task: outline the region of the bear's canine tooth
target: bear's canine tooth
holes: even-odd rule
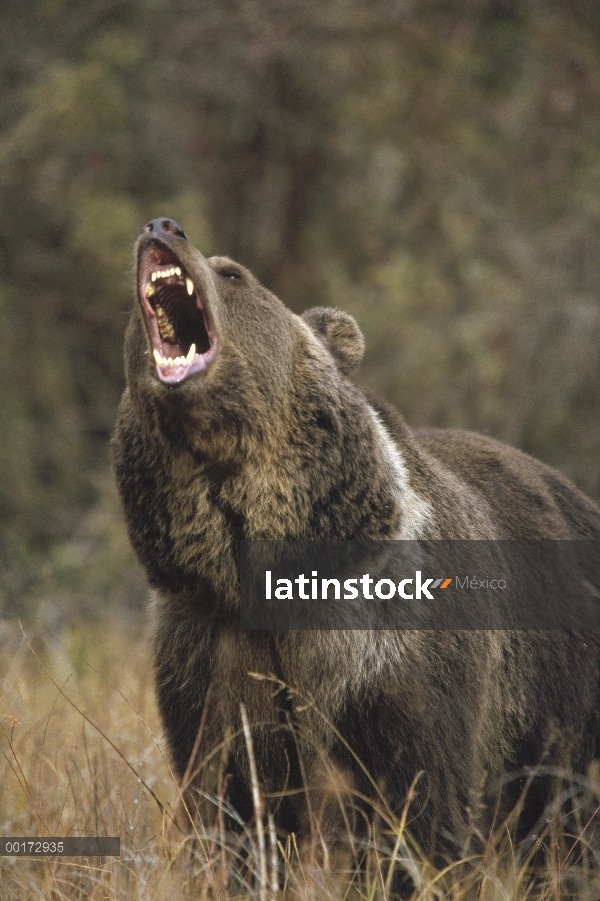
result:
[[[186,277],[185,282],[188,295],[192,296],[194,292],[194,288],[192,280],[188,277]]]
[[[184,362],[189,365],[194,360],[196,352],[196,346],[194,342],[190,347],[190,348]]]

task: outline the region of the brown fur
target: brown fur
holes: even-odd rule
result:
[[[114,466],[133,545],[152,586],[155,672],[159,705],[173,761],[180,777],[186,769],[210,687],[201,757],[240,728],[239,701],[245,701],[250,717],[261,786],[266,794],[323,782],[323,770],[332,765],[360,792],[373,795],[373,787],[344,745],[348,741],[395,812],[400,811],[415,775],[424,770],[422,814],[411,827],[421,845],[458,851],[468,828],[469,806],[486,773],[491,781],[508,771],[543,761],[584,770],[598,750],[600,640],[596,633],[464,632],[241,632],[238,626],[237,542],[241,539],[352,538],[600,538],[600,511],[562,476],[526,455],[480,435],[433,430],[411,431],[393,407],[368,399],[347,377],[361,358],[364,340],[351,316],[319,308],[297,318],[244,268],[224,258],[205,259],[177,229],[156,225],[141,233],[138,254],[151,244],[175,255],[200,292],[218,340],[218,352],[207,370],[170,387],[158,381],[140,303],[135,306],[126,337],[127,382],[113,443]],[[229,744],[230,799],[246,820],[252,816],[245,745],[238,735]],[[281,828],[298,830],[303,822],[303,802],[273,802]],[[294,691],[288,692],[248,673],[269,674]]]

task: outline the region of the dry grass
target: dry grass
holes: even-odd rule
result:
[[[127,634],[114,624],[73,626],[58,638],[24,635],[17,624],[5,622],[0,624],[0,830],[2,836],[75,835],[120,835],[122,858],[0,858],[0,898],[4,901],[83,899],[87,901],[174,901],[196,899],[227,901],[234,898],[281,899],[385,899],[393,897],[395,872],[410,871],[414,884],[413,897],[429,901],[440,898],[491,901],[555,901],[565,898],[589,901],[600,899],[599,841],[593,835],[599,801],[598,778],[571,781],[570,799],[578,814],[570,814],[570,831],[583,839],[558,843],[547,829],[541,836],[548,862],[543,873],[531,866],[536,843],[526,858],[510,844],[504,823],[481,855],[473,855],[439,872],[422,860],[410,843],[408,810],[396,821],[369,827],[363,836],[349,836],[334,851],[323,842],[315,822],[313,847],[299,852],[293,839],[278,840],[271,819],[261,815],[252,827],[237,837],[226,831],[224,791],[215,799],[208,821],[190,838],[174,821],[173,810],[181,805],[178,787],[166,761],[154,699],[147,643],[144,636]],[[261,814],[260,785],[255,784],[255,806]],[[247,752],[252,755],[251,729],[246,729]]]

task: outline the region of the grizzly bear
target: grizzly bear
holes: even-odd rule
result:
[[[248,711],[260,788],[280,830],[300,833],[306,828],[308,804],[318,809],[317,792],[335,772],[354,798],[369,798],[398,815],[412,796],[409,832],[425,852],[459,855],[475,816],[480,835],[490,828],[496,807],[477,794],[484,785],[501,785],[504,775],[542,764],[584,772],[598,752],[600,704],[600,638],[598,632],[464,629],[243,631],[240,627],[239,545],[241,541],[316,540],[599,540],[600,510],[561,475],[526,455],[480,434],[432,429],[412,431],[389,404],[366,396],[349,378],[363,356],[364,340],[354,319],[341,311],[317,308],[295,316],[244,267],[225,257],[204,258],[174,221],[165,217],[146,224],[136,244],[137,298],[125,338],[126,384],[112,446],[114,467],[132,544],[151,585],[154,663],[158,701],[172,760],[179,777],[190,771],[190,758],[198,736],[195,785],[214,792],[215,748],[227,748],[228,803],[245,823],[253,817],[247,750],[240,725],[240,701]],[[544,796],[532,796],[528,827],[544,812]]]

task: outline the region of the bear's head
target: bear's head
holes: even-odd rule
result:
[[[191,243],[175,220],[160,218],[144,226],[136,245],[137,285],[138,302],[126,335],[126,365],[130,395],[139,414],[158,416],[162,432],[167,430],[169,439],[186,443],[193,433],[194,441],[220,438],[239,443],[250,429],[255,442],[289,414],[289,406],[300,391],[325,397],[339,391],[348,374],[360,363],[365,341],[353,317],[338,310],[316,308],[296,317],[244,267],[223,256],[206,259]]]

